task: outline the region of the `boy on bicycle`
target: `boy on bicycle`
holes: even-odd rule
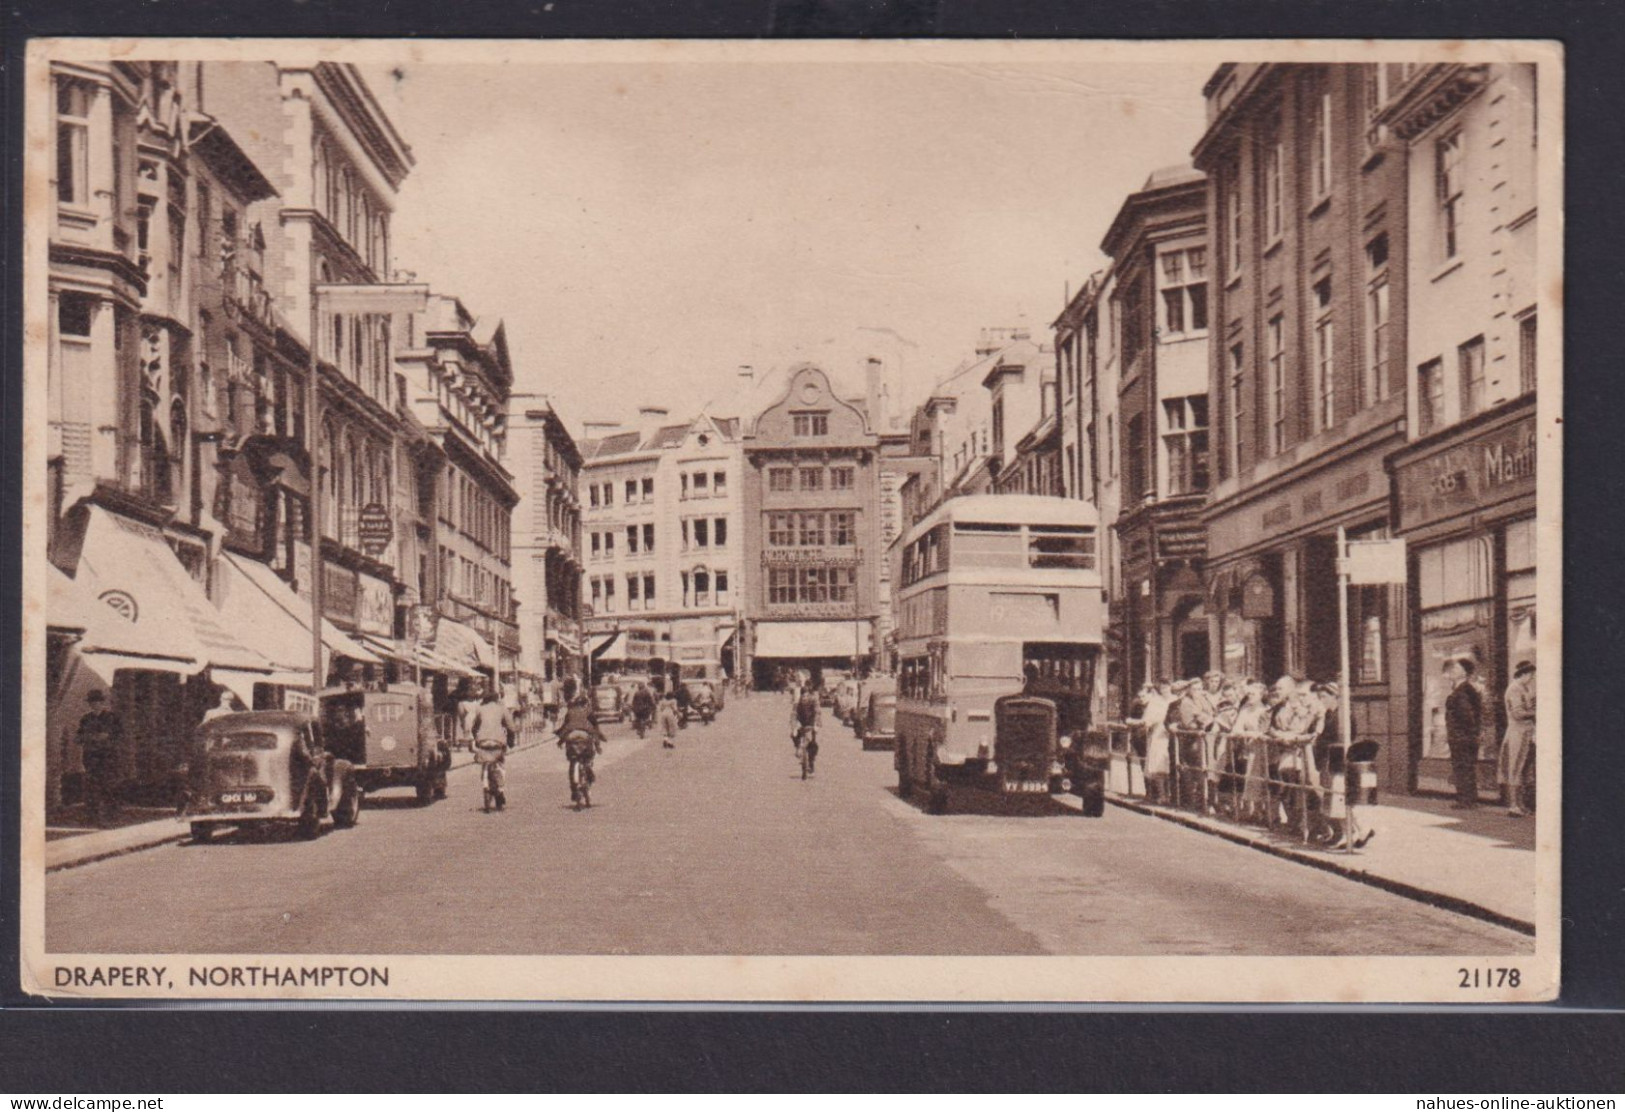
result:
[[[589,788],[596,781],[592,766],[593,759],[602,748],[604,738],[593,717],[588,698],[584,695],[578,695],[565,712],[557,728],[558,744],[565,752],[573,774],[579,765],[581,789],[577,787],[577,775],[570,777],[572,802],[580,804],[583,788]]]

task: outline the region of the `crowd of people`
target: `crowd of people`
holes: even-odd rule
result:
[[[1147,682],[1138,693],[1127,724],[1142,731],[1147,796],[1154,801],[1168,800],[1176,761],[1182,771],[1197,769],[1208,799],[1219,799],[1242,820],[1304,822],[1323,839],[1333,837],[1361,847],[1375,835],[1375,830],[1358,831],[1350,814],[1345,822],[1326,822],[1319,805],[1320,790],[1332,788],[1336,777],[1344,777],[1342,788],[1350,798],[1358,794],[1356,762],[1351,762],[1339,728],[1341,689],[1336,681],[1312,682],[1286,675],[1269,685],[1210,671],[1200,678]],[[1477,773],[1485,711],[1472,658],[1456,657],[1444,662],[1443,669],[1450,688],[1444,707],[1446,738],[1451,755],[1457,809],[1478,807]],[[1498,756],[1498,778],[1505,791],[1510,817],[1526,816],[1521,788],[1532,756],[1535,731],[1534,663],[1519,662],[1505,694],[1507,728]],[[1368,762],[1375,756],[1375,742],[1366,742],[1358,760]]]

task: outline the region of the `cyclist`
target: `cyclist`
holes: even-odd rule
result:
[[[497,810],[505,809],[505,756],[508,746],[508,740],[514,729],[511,717],[491,684],[485,684],[481,701],[473,707],[468,717],[468,728],[475,749],[487,752],[496,751],[495,760],[487,762],[490,766],[489,776]]]
[[[800,754],[805,734],[808,753],[808,772],[814,771],[818,749],[817,732],[821,717],[821,711],[816,690],[810,684],[802,689],[792,705],[792,738],[796,753]]]
[[[585,803],[590,805],[589,790],[595,779],[592,763],[594,758],[602,749],[604,738],[592,715],[589,701],[585,695],[578,695],[565,711],[557,727],[558,745],[565,750],[568,761],[572,803],[579,807]]]

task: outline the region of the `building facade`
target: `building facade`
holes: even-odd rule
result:
[[[388,355],[389,320],[311,319],[312,281],[379,282],[389,273],[387,217],[412,158],[352,66],[146,62],[53,66],[54,167],[49,290],[53,331],[48,345],[50,553],[54,568],[52,610],[67,613],[76,595],[94,604],[76,609],[97,619],[55,645],[47,750],[52,805],[67,798],[80,759],[69,737],[90,690],[106,690],[125,730],[115,775],[126,798],[171,800],[191,728],[224,686],[246,706],[279,705],[285,692],[325,682],[335,666],[387,669],[390,659],[361,638],[394,647],[402,583],[399,548],[362,540],[353,507],[375,503],[388,518],[403,411]],[[313,676],[309,600],[315,566],[310,526],[313,489],[325,498],[323,659]],[[314,334],[327,420],[317,431],[304,408]],[[339,189],[322,167],[326,148],[342,151],[348,170]],[[321,468],[312,479],[312,438],[320,443]]]
[[[409,473],[418,490],[411,502],[424,508],[411,530],[396,530],[397,561],[419,604],[434,609],[437,640],[442,630],[473,631],[458,637],[458,649],[476,669],[494,669],[506,683],[514,684],[520,669],[520,643],[512,551],[512,516],[519,495],[506,465],[509,399],[514,375],[501,320],[478,320],[457,298],[431,294],[424,312],[402,316],[395,357],[403,399],[433,451],[418,450]]]
[[[520,498],[513,515],[512,562],[521,648],[521,669],[532,682],[560,680],[566,676],[583,677],[584,645],[581,623],[581,513],[579,490],[582,456],[572,436],[548,399],[538,394],[510,394],[509,453]]]
[[[1123,682],[1130,690],[1153,679],[1200,676],[1210,667],[1208,618],[1203,578],[1205,546],[1200,514],[1210,482],[1208,414],[1208,250],[1205,179],[1186,165],[1153,172],[1140,191],[1128,196],[1101,245],[1113,260],[1111,305],[1121,363],[1113,421],[1122,430],[1114,445],[1121,453],[1118,513],[1113,523],[1125,591],[1109,618],[1117,626],[1111,640],[1123,650]]]
[[[655,662],[732,675],[737,661],[736,641],[744,556],[742,480],[738,420],[700,415],[687,423],[667,424],[668,410],[644,406],[638,429],[610,432],[584,442],[581,481],[586,489],[582,521],[582,594],[587,606],[585,625],[594,674],[648,671]]]
[[[743,665],[758,687],[774,687],[789,670],[867,667],[877,647],[874,628],[878,613],[878,564],[881,559],[878,497],[878,439],[861,404],[839,398],[824,370],[805,362],[790,369],[785,392],[757,416],[743,436],[743,490],[745,591],[742,608],[746,628]]]
[[[1339,644],[1323,631],[1339,628],[1335,538],[1340,526],[1354,539],[1380,539],[1393,530],[1385,458],[1404,442],[1407,284],[1407,181],[1405,148],[1375,124],[1382,105],[1372,65],[1222,65],[1207,84],[1208,126],[1193,155],[1208,178],[1208,224],[1213,256],[1210,267],[1209,413],[1214,416],[1215,482],[1204,514],[1212,659],[1227,672],[1270,679],[1285,673],[1320,680],[1339,674]],[[1354,734],[1381,743],[1383,783],[1405,784],[1407,611],[1400,588],[1368,587],[1352,595],[1348,630]]]
[[[1538,374],[1536,289],[1537,165],[1536,73],[1533,65],[1443,63],[1417,66],[1384,65],[1374,79],[1386,100],[1375,124],[1408,153],[1408,248],[1412,274],[1405,348],[1407,443],[1388,458],[1394,486],[1394,532],[1407,540],[1410,596],[1407,671],[1408,770],[1418,790],[1447,792],[1452,787],[1442,708],[1450,686],[1441,669],[1447,659],[1473,659],[1487,710],[1480,746],[1480,792],[1491,797],[1497,789],[1494,765],[1505,726],[1501,697],[1518,662],[1534,661],[1536,637],[1536,393]]]

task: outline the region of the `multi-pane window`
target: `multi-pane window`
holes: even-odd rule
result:
[[[1269,391],[1270,389],[1271,454],[1278,454],[1286,449],[1286,405],[1285,388],[1286,378],[1284,336],[1284,317],[1278,314],[1269,320],[1267,328]]]
[[[798,569],[780,568],[769,568],[769,595],[768,600],[770,604],[792,604],[796,602]]]
[[[59,78],[57,88],[57,197],[60,202],[83,205],[89,202],[88,177],[89,129],[91,106],[95,93],[93,86],[70,78]],[[115,167],[115,176],[122,175],[122,168]]]
[[[612,576],[604,578],[604,587],[605,609],[610,612],[614,612],[616,608],[616,581]]]
[[[1149,473],[1146,464],[1146,452],[1143,417],[1139,413],[1130,418],[1127,426],[1126,449],[1128,460],[1128,496],[1132,499],[1138,499],[1150,491]]]
[[[1533,392],[1537,386],[1537,368],[1536,355],[1537,319],[1534,311],[1519,319],[1519,383],[1520,393]]]
[[[825,570],[830,603],[849,603],[855,601],[855,569],[850,567],[832,567]]]
[[[708,486],[708,474],[704,472],[698,472],[692,475],[692,489],[694,498],[704,498],[709,497]]]
[[[709,571],[700,568],[693,573],[693,588],[694,606],[710,606],[710,590],[711,584]]]
[[[638,527],[635,525],[626,526],[626,550],[630,556],[638,553],[640,536]]]
[[[1162,269],[1162,296],[1165,332],[1172,334],[1205,331],[1208,325],[1206,273],[1206,247],[1198,247],[1180,251],[1165,251],[1159,257]]]
[[[626,577],[628,608],[637,610],[640,597],[641,576],[630,574]]]
[[[1209,481],[1208,444],[1208,400],[1206,395],[1193,395],[1183,398],[1167,399],[1163,401],[1165,432],[1163,438],[1167,457],[1169,492],[1172,496],[1206,491]]]
[[[1460,232],[1464,183],[1463,146],[1462,132],[1458,130],[1436,142],[1436,185],[1438,201],[1438,217],[1442,257],[1447,260],[1457,257],[1460,245]]]
[[[768,515],[768,546],[773,547],[789,547],[795,544],[794,514],[786,512],[776,512]]]
[[[1376,237],[1367,245],[1368,283],[1366,300],[1367,358],[1362,404],[1372,405],[1388,397],[1391,339],[1389,326],[1390,312],[1390,289],[1388,271],[1388,239],[1386,233]]]
[[[771,492],[788,492],[794,490],[794,469],[786,467],[775,467],[768,470],[769,488]]]
[[[1140,283],[1136,281],[1128,284],[1122,291],[1120,317],[1122,357],[1127,373],[1137,357],[1144,342],[1146,323],[1143,317],[1143,296]]]
[[[1230,393],[1228,451],[1230,473],[1239,474],[1241,466],[1240,446],[1245,429],[1245,397],[1243,377],[1244,361],[1244,346],[1238,343],[1229,348],[1229,389]]]
[[[1283,172],[1285,157],[1284,143],[1280,118],[1276,116],[1271,122],[1266,137],[1264,157],[1264,202],[1266,234],[1272,241],[1283,234]]]
[[[655,608],[656,594],[656,583],[655,576],[647,573],[643,578],[643,595],[646,608],[651,609]]]
[[[726,547],[727,541],[727,518],[718,518],[714,520],[712,534],[715,547]]]
[[[606,559],[614,559],[615,535],[612,531],[603,533],[604,549],[604,555]]]
[[[847,547],[855,544],[855,513],[851,511],[831,511],[828,516],[828,543],[833,546]]]
[[[1028,566],[1035,568],[1063,568],[1087,570],[1095,569],[1097,560],[1095,530],[1088,526],[1033,526],[1028,529]]]
[[[717,570],[714,575],[715,603],[719,606],[726,605],[728,601],[729,589],[729,580],[728,573],[724,570]]]
[[[638,482],[634,479],[627,479],[624,484],[625,498],[625,502],[629,504],[636,502],[638,495]]]
[[[804,547],[815,546],[822,547],[825,543],[825,521],[823,513],[813,512],[804,512],[799,515],[799,525],[798,544]]]
[[[1485,404],[1486,383],[1485,378],[1485,344],[1484,337],[1480,336],[1458,347],[1458,378],[1461,394],[1461,419],[1467,419],[1482,411]]]
[[[641,487],[642,497],[645,502],[652,501],[654,497],[654,481],[653,477],[644,477],[641,481]]]
[[[854,484],[854,468],[850,466],[834,466],[829,469],[829,489],[834,490],[851,490]]]
[[[1319,280],[1313,287],[1313,301],[1316,315],[1314,329],[1315,404],[1316,430],[1330,429],[1335,421],[1335,358],[1331,282],[1330,277]]]
[[[712,492],[715,497],[723,497],[726,493],[726,472],[722,471],[713,472],[712,481]]]
[[[799,412],[792,414],[792,426],[793,436],[802,437],[824,436],[828,434],[828,412]]]
[[[1421,365],[1418,369],[1418,433],[1425,436],[1443,423],[1444,392],[1442,360],[1435,359]]]
[[[602,583],[599,578],[593,577],[590,581],[590,593],[592,604],[596,608],[602,605]]]
[[[708,519],[700,518],[692,521],[692,532],[695,546],[699,548],[709,547],[709,539],[710,535]]]
[[[820,467],[801,467],[800,472],[800,489],[804,491],[819,491],[824,489],[824,469]]]
[[[1329,195],[1331,188],[1332,100],[1330,91],[1323,91],[1312,100],[1311,153],[1310,182],[1314,198],[1319,199]]]
[[[653,523],[646,523],[642,525],[643,549],[647,552],[653,553],[655,545],[655,528]]]

